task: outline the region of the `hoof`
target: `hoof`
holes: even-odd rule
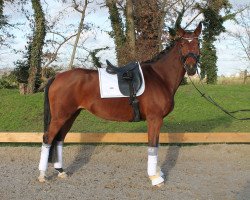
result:
[[[150,179],[152,183],[152,186],[155,186],[160,187],[164,185],[164,175],[160,168],[158,168],[156,175],[152,176],[149,176]]]
[[[67,173],[63,172],[62,172],[58,174],[58,177],[64,179],[68,177]]]
[[[45,176],[40,176],[39,175],[38,180],[40,183],[45,183],[46,181],[46,180]]]
[[[159,188],[163,186],[164,186],[164,182],[160,183],[154,186]]]
[[[46,182],[46,175],[45,171],[41,170],[40,169],[40,174],[38,178],[38,180],[41,184],[42,183]]]
[[[151,176],[149,177],[152,183],[152,186],[156,186],[160,187],[164,185],[164,178],[163,178],[158,174],[154,176]]]

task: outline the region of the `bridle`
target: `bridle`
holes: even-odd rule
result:
[[[203,92],[200,90],[198,88],[192,80],[190,76],[188,74],[190,81],[196,90],[200,93],[201,97],[205,98],[206,100],[218,108],[226,114],[235,119],[240,120],[250,120],[250,118],[249,117],[243,118],[239,118],[233,115],[236,113],[243,112],[250,112],[250,109],[242,109],[233,111],[229,111],[220,105],[209,95],[208,95],[202,82],[202,79],[199,73],[197,66],[199,65],[199,61],[200,55],[199,55],[192,53],[188,53],[187,55],[183,56],[181,50],[180,51],[181,57],[181,61],[183,62],[185,70],[188,71],[188,69],[186,63],[187,58],[191,57],[195,59],[196,61],[196,71],[199,77],[200,81],[201,84],[204,90]],[[181,38],[187,40],[190,42],[195,38]]]
[[[199,63],[200,55],[194,54],[196,53],[190,53],[192,52],[189,53],[185,56],[182,55],[181,58],[181,60],[185,66],[186,64],[186,60],[191,57],[192,58],[196,60],[196,63]]]
[[[184,65],[184,68],[187,70],[186,60],[191,57],[192,58],[196,60],[196,63],[199,63],[200,58],[200,54],[196,54],[191,52],[186,55],[183,55],[180,47],[179,51],[181,56],[181,61]],[[193,41],[194,39],[198,39],[198,37],[191,37],[193,38],[189,37],[191,38],[185,37],[180,37],[179,40],[185,40],[189,42],[189,43]],[[200,46],[200,42],[198,45]]]
[[[196,60],[196,71],[199,77],[201,85],[202,85],[204,91],[202,92],[195,84],[192,80],[190,76],[188,75],[189,78],[191,83],[201,96],[202,97],[206,99],[209,102],[218,108],[226,114],[235,119],[240,120],[250,120],[250,118],[249,117],[241,118],[234,116],[235,113],[244,112],[250,112],[250,109],[242,109],[233,111],[229,111],[220,105],[209,95],[208,95],[202,82],[202,80],[197,67],[198,67],[200,63],[199,62],[200,56],[199,54],[191,53],[191,52],[186,55],[183,55],[181,49],[179,49],[179,50],[181,57],[181,62],[182,62],[185,69],[187,71],[189,70],[186,63],[186,60],[191,57],[192,58]],[[183,39],[188,41],[189,43],[193,41],[193,39],[198,39],[198,37],[190,38],[189,38],[182,37],[178,39]],[[200,42],[199,45],[200,47]]]

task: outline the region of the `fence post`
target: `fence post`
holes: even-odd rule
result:
[[[244,70],[243,77],[244,75],[243,80],[243,84],[246,84],[246,82],[248,75],[248,71],[246,70]]]

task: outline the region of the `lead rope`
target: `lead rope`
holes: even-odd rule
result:
[[[201,97],[205,98],[206,100],[218,108],[226,114],[235,119],[240,120],[250,120],[250,117],[244,118],[239,118],[234,116],[233,114],[240,112],[250,112],[250,109],[244,109],[233,111],[229,111],[224,108],[218,104],[214,99],[213,101],[213,98],[204,92],[201,92],[198,88],[194,83],[189,75],[188,76],[190,81],[195,88],[201,95]],[[197,73],[199,77],[199,79],[204,91],[205,91],[205,88],[202,82],[202,80],[198,70],[198,67],[197,69]],[[184,67],[185,68],[186,68],[185,64]]]

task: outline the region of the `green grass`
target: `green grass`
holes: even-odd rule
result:
[[[175,97],[175,109],[169,116],[164,119],[164,125],[162,128],[161,132],[250,132],[250,121],[240,121],[232,119],[223,113],[211,104],[204,100],[193,87],[191,85],[180,87]],[[0,89],[0,131],[30,132],[35,131],[43,132],[43,93],[21,96],[17,90],[12,90]],[[103,120],[94,116],[86,111],[82,111],[71,130],[73,132],[146,132],[147,130],[146,122],[132,123],[111,122]],[[205,88],[214,99],[224,107],[230,110],[243,109],[250,108],[250,85],[219,85],[207,86],[206,84]],[[238,117],[250,117],[250,113],[245,113]]]

